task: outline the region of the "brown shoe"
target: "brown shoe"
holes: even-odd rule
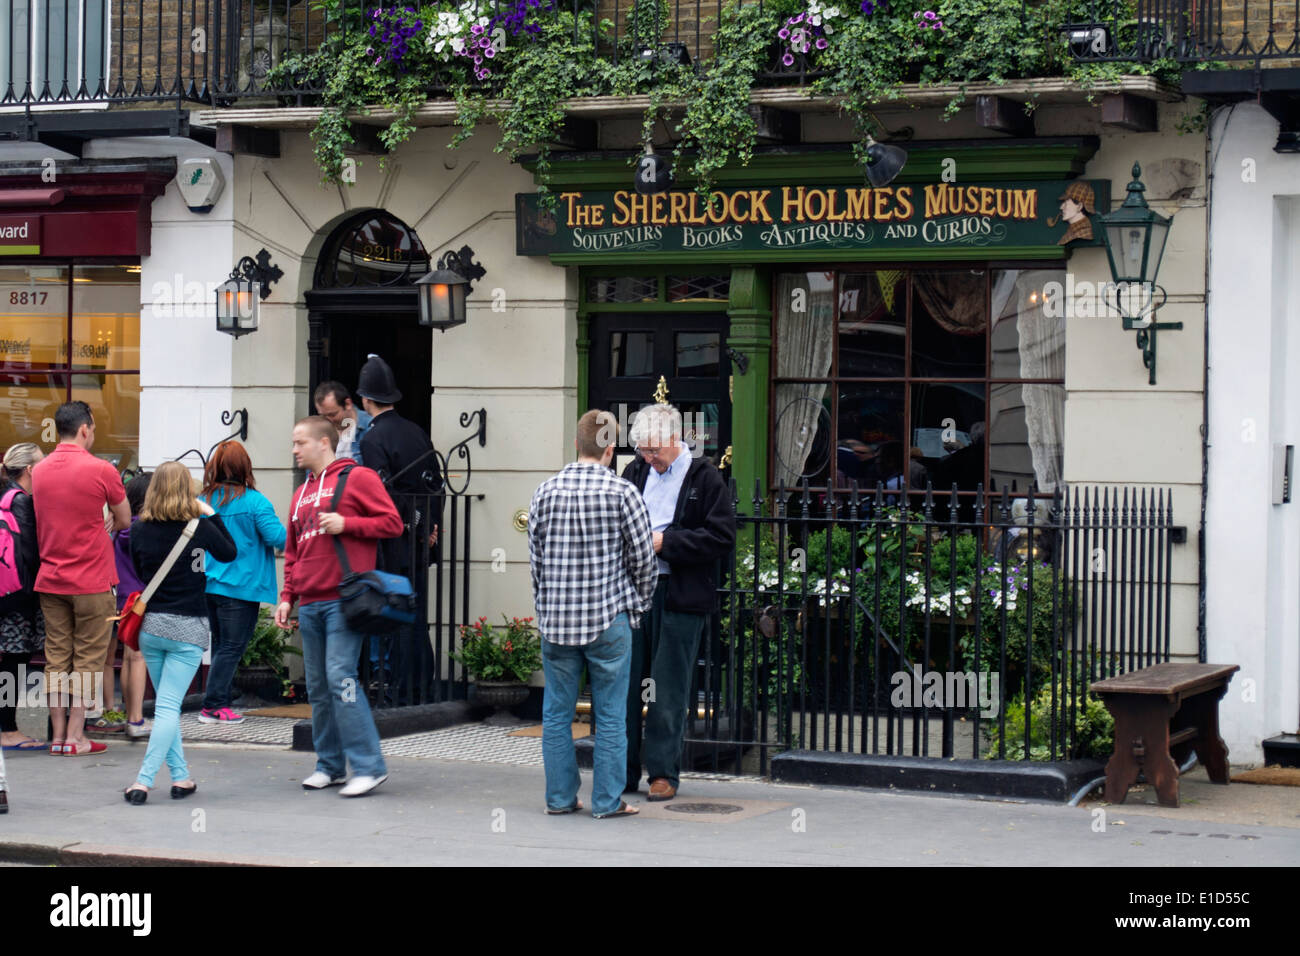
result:
[[[652,802],[672,800],[676,794],[676,790],[669,782],[666,778],[656,778],[650,782],[649,793],[647,799]]]

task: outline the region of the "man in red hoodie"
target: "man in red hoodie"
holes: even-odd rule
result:
[[[340,433],[324,416],[310,416],[297,422],[292,433],[295,464],[308,470],[308,479],[294,497],[285,555],[284,583],[275,623],[285,628],[294,602],[300,602],[299,618],[317,764],[314,772],[302,782],[305,790],[319,790],[346,783],[340,793],[350,798],[367,794],[388,779],[378,734],[357,674],[363,635],[347,626],[337,589],[343,574],[330,535],[339,535],[353,570],[360,574],[375,568],[378,540],[401,535],[403,523],[376,473],[347,458],[335,458]],[[334,500],[339,474],[350,467],[342,500]],[[347,780],[347,763],[351,763],[353,776]]]

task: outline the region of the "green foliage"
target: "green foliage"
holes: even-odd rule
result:
[[[337,0],[324,0],[313,7],[329,18],[329,36],[314,53],[290,53],[270,74],[273,87],[320,89],[324,111],[313,134],[314,153],[326,182],[350,182],[354,162],[345,154],[355,147],[351,117],[379,108],[393,114],[379,139],[390,152],[410,137],[417,108],[429,97],[451,95],[457,106],[455,145],[463,143],[485,120],[497,125],[496,149],[514,160],[526,152],[537,152],[536,177],[543,206],[555,207],[547,186],[551,148],[565,119],[564,101],[575,97],[647,95],[649,102],[643,116],[643,139],[650,139],[660,118],[675,116],[674,176],[707,192],[722,168],[750,163],[757,132],[750,105],[751,92],[763,83],[789,84],[785,78],[768,79],[785,19],[808,10],[806,0],[728,3],[700,25],[712,33],[713,56],[686,67],[641,59],[637,49],[676,39],[668,0],[637,5],[635,19],[621,21],[616,39],[610,21],[596,19],[594,4],[539,6],[522,13],[529,29],[510,35],[480,79],[464,57],[436,52],[423,34],[412,37],[399,61],[377,55],[360,7]],[[1089,0],[912,0],[893,0],[866,14],[851,0],[827,21],[826,48],[806,51],[807,67],[817,75],[811,90],[838,102],[856,124],[855,155],[864,162],[868,134],[877,133],[871,107],[898,98],[904,83],[953,85],[946,112],[957,111],[971,82],[1065,75],[1090,88],[1132,74],[1148,74],[1175,83],[1180,66],[1169,59],[1150,64],[1080,63],[1071,56],[1059,28],[1064,23],[1089,21]],[[1119,0],[1119,43],[1127,50],[1142,45],[1135,0]],[[452,0],[435,0],[412,13],[429,29],[441,13],[455,13],[460,5]],[[942,29],[926,29],[917,18],[935,14]],[[618,42],[618,62],[608,55]]]
[[[274,619],[274,609],[264,605],[259,610],[258,617],[253,634],[240,661],[240,667],[252,667],[263,666],[270,667],[283,678],[286,670],[283,659],[286,654],[302,656],[302,651],[290,643],[293,631],[282,629],[276,625]]]
[[[1034,697],[1030,709],[1030,730],[1028,760],[1049,761],[1055,758],[1052,752],[1052,696],[1055,689],[1058,714],[1055,724],[1057,754],[1064,759],[1109,757],[1113,748],[1113,720],[1103,703],[1080,686],[1072,703],[1067,699],[1065,682],[1058,677],[1055,687],[1050,683],[1042,687]],[[1025,702],[1023,694],[1007,701],[1005,713],[1006,759],[1025,760]],[[1000,759],[1001,726],[998,718],[990,721],[990,737],[986,759]],[[1074,718],[1073,740],[1067,741],[1072,711]]]
[[[565,121],[564,101],[569,98],[595,95],[604,91],[600,81],[605,72],[596,56],[591,12],[583,11],[575,15],[570,7],[538,18],[540,33],[533,37],[521,35],[512,40],[499,60],[507,64],[503,80],[491,105],[480,90],[463,81],[453,91],[461,112],[453,147],[464,142],[484,118],[497,121],[500,137],[493,150],[505,153],[512,161],[528,150],[536,149],[539,200],[545,208],[554,208],[554,198],[547,187],[550,147]]]
[[[699,191],[707,191],[717,171],[733,162],[741,166],[749,165],[755,143],[756,125],[749,109],[751,92],[757,74],[766,66],[770,47],[779,22],[772,10],[753,2],[726,8],[713,35],[714,57],[710,60],[698,85],[686,99],[686,111],[677,129],[681,138],[674,150],[674,171],[679,172],[689,151],[694,150],[685,171],[696,180]]]
[[[527,681],[542,665],[540,640],[532,618],[507,618],[503,615],[504,624],[500,626],[488,625],[484,616],[473,624],[459,628],[462,644],[460,650],[451,653],[451,657],[466,668],[470,675],[479,680],[494,681]]]

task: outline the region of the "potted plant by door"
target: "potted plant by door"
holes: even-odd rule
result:
[[[274,623],[273,609],[264,605],[259,611],[258,619],[253,635],[246,648],[233,682],[244,693],[253,695],[269,702],[279,702],[285,694],[288,682],[284,658],[287,653],[301,656],[301,650],[289,643],[292,632],[280,628]]]
[[[500,711],[521,704],[528,696],[527,680],[541,667],[540,640],[532,618],[508,618],[502,614],[504,624],[490,625],[483,616],[473,624],[460,626],[461,649],[451,654],[452,658],[464,666],[475,682],[475,699]]]

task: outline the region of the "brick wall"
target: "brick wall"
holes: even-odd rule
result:
[[[226,67],[217,66],[218,39],[213,0],[127,0],[113,5],[111,20],[111,67],[107,85],[110,93],[117,92],[119,83],[129,96],[157,89],[166,95],[179,77],[185,81],[240,69],[241,54],[246,66],[247,46],[266,47],[270,34],[265,21],[267,0],[246,0],[235,7],[224,6],[221,26],[231,34],[221,39],[220,50]],[[1185,0],[1186,24],[1203,45],[1220,43],[1231,54],[1246,40],[1255,52],[1266,49],[1271,24],[1275,46],[1286,49],[1297,36],[1296,4],[1279,0],[1271,7],[1267,0]],[[694,63],[711,58],[712,36],[719,10],[718,0],[667,0],[667,17],[657,43],[683,42]],[[631,49],[635,38],[656,42],[650,15],[654,6],[644,0],[596,0],[597,15],[615,24],[612,37],[607,35],[602,46],[611,51],[616,36],[622,52]],[[322,13],[310,10],[311,3],[297,3],[285,12],[285,0],[276,0],[271,7],[280,23],[287,24],[289,48],[315,47],[325,35]],[[1300,67],[1300,59],[1267,61],[1270,67]],[[1162,3],[1148,6],[1165,16],[1172,6]],[[231,32],[232,11],[237,11],[238,27]],[[87,84],[93,87],[98,77],[90,77]],[[241,50],[240,34],[246,37]]]
[[[223,4],[220,23],[216,22],[216,6],[209,0],[127,0],[113,6],[111,21],[111,68],[107,85],[111,94],[120,81],[128,95],[154,90],[156,82],[165,91],[172,89],[179,76],[184,83],[229,71],[217,63],[217,54],[238,71],[241,55],[246,61],[248,48],[266,48],[273,36],[284,33],[282,25],[267,26],[268,5],[262,0],[256,3],[243,2],[234,8]],[[292,50],[319,44],[324,36],[323,14],[310,10],[310,3],[298,3],[286,12],[284,0],[271,5],[276,20],[288,27],[285,41]]]

